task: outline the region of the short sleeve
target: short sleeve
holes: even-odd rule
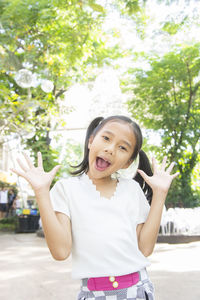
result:
[[[66,188],[65,188],[63,183],[60,179],[59,182],[58,180],[50,191],[50,198],[54,211],[60,212],[65,214],[70,218],[69,200],[66,192]]]
[[[146,220],[148,216],[150,210],[150,206],[139,184],[138,185],[138,204],[139,206],[137,220],[137,224],[145,223]]]

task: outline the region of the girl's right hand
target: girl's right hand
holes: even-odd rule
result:
[[[27,180],[30,184],[35,192],[37,192],[44,189],[50,189],[51,181],[52,183],[54,176],[55,178],[56,173],[60,167],[60,165],[55,166],[50,172],[45,172],[43,168],[42,154],[39,151],[37,155],[38,157],[38,165],[36,168],[33,164],[31,160],[27,154],[23,153],[24,156],[28,165],[27,166],[19,159],[17,159],[19,165],[23,171],[19,171],[15,169],[10,169],[19,176],[21,176]]]

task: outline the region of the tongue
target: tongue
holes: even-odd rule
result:
[[[102,170],[105,170],[110,164],[110,163],[101,158],[97,158],[97,167]]]

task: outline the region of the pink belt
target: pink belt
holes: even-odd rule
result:
[[[127,275],[117,276],[103,277],[89,278],[87,284],[88,289],[91,291],[102,291],[120,289],[127,288],[131,286],[137,284],[140,279],[140,277],[139,272],[135,272]]]

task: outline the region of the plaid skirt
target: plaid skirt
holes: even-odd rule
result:
[[[78,295],[77,300],[144,300],[154,300],[154,289],[153,285],[149,279],[148,276],[146,269],[144,269],[139,272],[140,274],[140,279],[138,283],[137,284],[127,288],[113,290],[105,291],[91,291],[87,288],[87,284],[88,278],[86,278],[82,279],[80,291]]]

